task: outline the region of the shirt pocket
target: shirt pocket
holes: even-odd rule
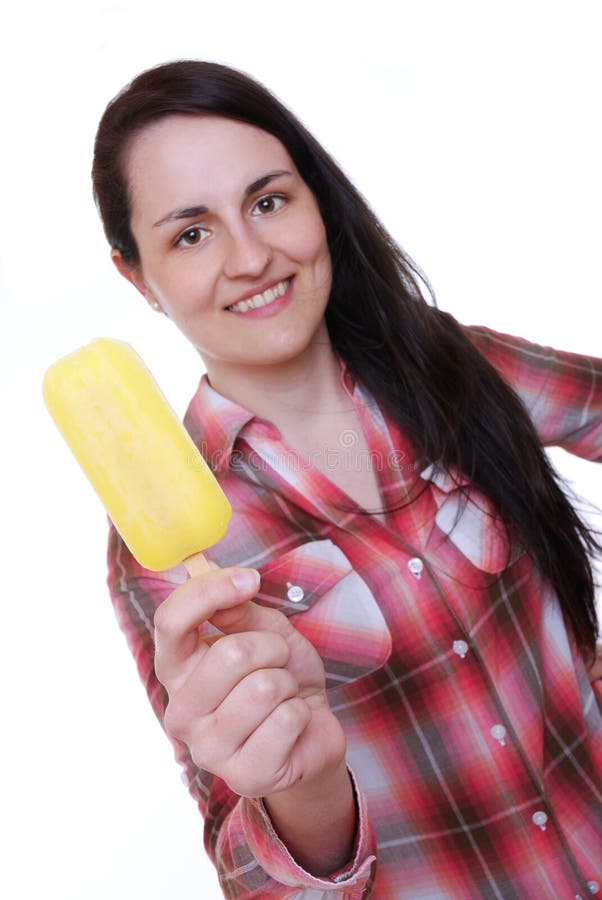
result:
[[[391,654],[391,636],[382,613],[369,587],[354,569],[345,554],[330,539],[306,543],[272,560],[259,569],[262,584],[254,602],[279,610],[290,618],[296,629],[308,639],[320,654],[325,667],[327,688],[335,688],[360,678],[383,666]]]
[[[433,552],[442,540],[449,540],[460,553],[481,573],[488,575],[498,575],[515,562],[524,552],[517,542],[509,537],[507,529],[489,499],[463,476],[430,466],[420,474],[422,478],[431,482],[433,496],[437,507],[433,528],[426,547]]]

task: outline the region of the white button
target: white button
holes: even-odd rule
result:
[[[422,560],[416,557],[409,560],[407,566],[409,570],[416,578],[420,578],[422,572],[424,568],[424,564]]]
[[[453,651],[462,658],[464,658],[468,652],[469,646],[467,642],[463,640],[457,640],[453,642]]]
[[[592,880],[587,882],[590,894],[597,894],[600,889],[600,883],[594,880]]]
[[[547,814],[542,811],[538,811],[533,814],[532,819],[533,823],[539,827],[540,827],[543,832],[546,828],[546,825],[548,818]]]
[[[499,742],[501,746],[505,746],[506,729],[502,724],[497,724],[492,727],[490,732],[493,738]]]
[[[288,589],[287,593],[287,597],[289,601],[294,603],[299,602],[305,597],[303,589],[299,586],[288,583],[287,585]]]

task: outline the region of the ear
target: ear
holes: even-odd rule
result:
[[[139,266],[133,266],[125,261],[118,249],[114,248],[111,251],[111,259],[120,274],[136,288],[144,297],[153,310],[160,312],[163,311],[159,303],[146,283]]]

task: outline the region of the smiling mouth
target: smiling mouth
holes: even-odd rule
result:
[[[286,292],[292,280],[292,276],[279,282],[275,285],[262,293],[259,293],[225,308],[228,310],[241,313],[266,306],[283,296]]]

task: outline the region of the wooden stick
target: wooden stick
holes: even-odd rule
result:
[[[198,553],[193,555],[184,560],[183,563],[188,572],[191,577],[202,574],[211,570],[211,569],[216,567],[206,559],[203,554],[204,553]]]

